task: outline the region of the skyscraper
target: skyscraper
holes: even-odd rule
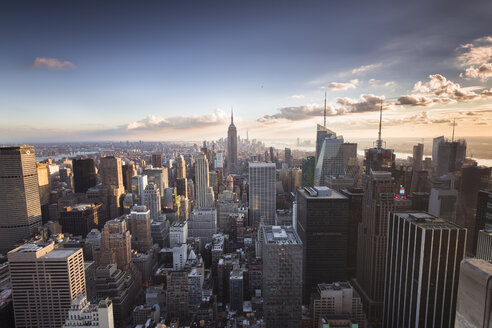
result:
[[[433,166],[437,166],[438,162],[439,150],[439,146],[442,142],[443,144],[445,140],[444,136],[440,136],[433,139],[432,158],[432,162]]]
[[[422,169],[423,163],[423,159],[424,145],[420,143],[418,144],[413,146],[413,169],[414,171],[418,171]]]
[[[328,175],[332,175],[336,176],[345,174],[344,165],[344,158],[343,137],[338,137],[334,134],[326,138],[323,141],[316,164],[314,178],[314,186],[321,186],[325,185],[325,177]]]
[[[323,126],[319,124],[317,125],[316,146],[315,160],[316,164],[321,152],[321,148],[325,139],[325,138],[335,136],[336,138],[336,133]]]
[[[466,141],[464,140],[452,141],[446,140],[438,144],[438,153],[437,162],[436,175],[439,176],[455,171],[460,170],[466,155]]]
[[[140,206],[135,206],[133,207],[127,220],[129,228],[131,232],[131,247],[142,253],[144,253],[150,249],[153,245],[153,241],[151,235],[151,211],[144,205]]]
[[[477,246],[478,235],[479,231],[483,230],[487,233],[492,233],[492,190],[485,189],[480,191],[479,191],[477,199],[477,207],[476,212],[475,225],[474,230],[469,233],[474,233],[474,238],[475,242],[473,246],[474,253],[476,252]]]
[[[289,148],[285,148],[284,153],[284,161],[290,168],[292,165],[292,156],[291,149]]]
[[[120,199],[124,192],[124,188],[122,174],[122,170],[121,159],[113,156],[109,156],[101,158],[100,163],[100,175],[102,183],[102,190],[104,202],[106,206],[106,217],[111,219],[119,216],[122,211],[120,203]]]
[[[340,193],[348,198],[349,206],[349,215],[347,223],[348,227],[347,246],[347,278],[350,279],[355,278],[356,274],[357,257],[358,243],[358,226],[362,219],[362,209],[363,199],[364,193],[362,188],[348,188],[346,189],[342,189]]]
[[[162,154],[160,153],[154,153],[156,154],[152,154],[152,166],[155,168],[161,168],[163,167],[163,163]]]
[[[101,233],[101,249],[98,254],[96,254],[97,261],[99,266],[105,266],[114,262],[121,270],[130,271],[131,263],[131,235],[127,228],[126,222],[124,218],[112,219],[114,220],[107,221]]]
[[[263,279],[264,315],[267,327],[278,328],[297,328],[301,326],[302,287],[302,242],[293,227],[267,226],[262,227]]]
[[[85,238],[89,232],[99,226],[99,220],[102,216],[102,204],[76,204],[78,205],[65,207],[59,214],[59,219],[58,221],[62,227],[62,232],[71,234],[75,236],[81,236]]]
[[[250,223],[261,222],[266,225],[271,225],[275,224],[276,210],[276,167],[274,163],[249,163],[249,217]]]
[[[160,191],[155,184],[151,183],[146,186],[146,187],[143,193],[143,205],[145,205],[150,212],[150,217],[151,221],[157,220],[161,212],[161,200]]]
[[[11,278],[15,319],[16,327],[58,328],[64,324],[72,302],[77,296],[85,295],[86,291],[83,254],[82,249],[66,248],[55,249],[53,243],[46,244],[38,243],[27,243],[9,252],[8,257]]]
[[[186,164],[184,159],[182,155],[179,155],[175,160],[177,178],[180,179],[186,179]]]
[[[389,215],[388,224],[388,235],[386,259],[386,268],[383,327],[454,327],[454,323],[457,297],[460,263],[465,256],[466,230],[441,218],[436,217],[424,212],[394,212]]]
[[[347,197],[327,187],[306,187],[297,189],[297,232],[302,242],[303,254],[303,303],[307,305],[312,291],[319,283],[329,283],[346,280],[347,249],[349,206]]]
[[[199,153],[196,158],[195,165],[196,196],[196,206],[199,208],[209,208],[213,207],[214,199],[214,195],[212,187],[209,186],[209,164],[207,159],[203,153]]]
[[[34,150],[32,146],[23,146],[21,147],[0,147],[0,252],[6,252],[14,248],[16,242],[30,237],[41,225],[41,208],[39,194],[37,171]]]
[[[74,191],[77,193],[85,193],[90,188],[96,186],[97,182],[97,175],[95,165],[93,159],[73,159],[72,162],[73,171],[74,179]]]
[[[227,146],[227,153],[228,173],[231,174],[236,173],[237,165],[237,131],[235,126],[233,122],[233,113],[231,109],[231,124],[230,124],[228,129]]]

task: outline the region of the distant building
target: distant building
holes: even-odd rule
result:
[[[107,221],[101,233],[101,247],[100,251],[95,253],[96,261],[99,266],[105,266],[112,263],[116,263],[121,270],[130,271],[131,263],[131,236],[129,231],[128,231],[126,222],[124,218]]]
[[[314,181],[314,186],[324,186],[326,176],[335,175],[345,175],[344,160],[343,137],[338,137],[334,134],[326,138],[323,141],[318,158],[317,158],[315,170]]]
[[[151,220],[157,220],[161,212],[161,202],[160,191],[155,184],[151,183],[146,186],[146,187],[143,193],[143,205],[145,205],[150,212],[150,216]]]
[[[383,327],[454,327],[460,263],[465,256],[466,230],[452,223],[424,212],[394,212],[389,215],[388,236],[386,258],[386,268]]]
[[[216,204],[217,212],[217,226],[222,230],[227,232],[230,230],[229,221],[229,214],[238,214],[238,209],[239,203],[236,198],[236,195],[232,191],[226,190],[221,194],[219,194]]]
[[[422,170],[423,166],[423,161],[424,145],[420,143],[418,144],[413,146],[413,167],[412,165],[413,171],[418,171]]]
[[[138,251],[144,253],[150,249],[153,245],[153,241],[151,235],[151,213],[149,209],[144,205],[142,206],[134,206],[127,220],[129,228],[131,232],[131,244],[132,248]]]
[[[136,175],[134,176],[133,176],[131,181],[133,198],[135,203],[139,205],[143,205],[143,199],[144,191],[146,188],[148,184],[148,176],[146,175]]]
[[[74,191],[77,193],[86,193],[89,188],[96,186],[97,182],[97,175],[95,165],[93,159],[73,159],[72,162],[74,181]]]
[[[5,253],[14,248],[17,243],[29,238],[42,225],[42,220],[37,171],[34,150],[32,146],[23,146],[21,147],[0,147],[0,244],[0,253]]]
[[[446,219],[450,221],[455,222],[456,218],[456,207],[458,196],[458,191],[454,189],[438,188],[432,188],[429,198],[429,205],[428,212],[433,215],[439,217]]]
[[[101,158],[100,163],[100,174],[102,185],[102,191],[103,201],[106,207],[106,211],[105,211],[107,218],[115,218],[120,216],[122,211],[120,200],[121,197],[124,193],[124,187],[123,183],[121,159],[113,156],[110,156]]]
[[[492,269],[492,262],[478,259],[468,258],[461,262],[457,300],[455,326],[457,328],[468,328],[491,327],[492,325]]]
[[[290,227],[270,226],[264,226],[262,228],[263,278],[264,316],[267,327],[276,328],[299,328],[301,323],[302,289],[302,242],[294,229]]]
[[[227,144],[227,158],[228,170],[228,174],[234,174],[238,172],[236,172],[237,164],[237,130],[235,124],[234,126],[233,118],[233,114],[231,111],[231,124],[230,124],[228,129]]]
[[[75,236],[81,236],[85,238],[89,232],[99,226],[99,221],[102,216],[103,209],[101,204],[77,204],[79,205],[66,207],[60,212],[58,221],[62,227],[62,232],[71,234]]]
[[[203,153],[199,153],[196,158],[195,165],[196,196],[196,207],[201,208],[209,208],[213,207],[214,203],[214,195],[212,187],[209,186],[209,163],[207,159]]]
[[[68,312],[68,316],[62,328],[84,328],[89,327],[112,328],[114,327],[113,309],[112,301],[107,298],[105,300],[101,300],[98,304],[90,304],[85,296],[78,296],[73,300],[69,311]]]
[[[251,224],[262,221],[261,222],[266,225],[270,225],[275,224],[276,206],[276,167],[274,163],[249,163],[249,219]]]
[[[460,170],[463,163],[465,159],[466,151],[466,140],[453,141],[445,140],[444,142],[440,142],[438,145],[437,163],[436,174],[438,176],[444,175],[448,173]]]
[[[67,248],[55,249],[53,243],[46,244],[38,243],[27,243],[9,252],[8,257],[12,287],[15,321],[17,327],[32,327],[49,328],[60,327],[65,323],[71,302],[78,296],[86,294],[83,253],[81,248],[75,249]]]
[[[302,180],[301,185],[307,187],[313,187],[314,185],[314,177],[315,163],[316,159],[312,156],[308,156],[307,158],[303,160],[301,170],[302,168]]]
[[[163,167],[163,163],[162,154],[158,153],[154,153],[156,154],[152,154],[152,159],[151,157],[152,165],[155,168],[161,168]]]

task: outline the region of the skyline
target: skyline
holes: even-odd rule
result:
[[[414,135],[426,138],[441,135],[450,136],[452,119],[457,121],[456,137],[475,136],[492,137],[492,24],[487,14],[492,5],[484,0],[472,3],[448,2],[444,7],[435,3],[397,4],[385,1],[352,5],[314,1],[302,4],[294,2],[270,3],[251,2],[247,4],[222,1],[207,4],[191,1],[186,3],[150,2],[144,7],[128,1],[114,5],[110,3],[53,1],[41,4],[22,1],[0,5],[0,44],[4,45],[0,58],[0,110],[2,114],[0,137],[4,143],[117,140],[188,141],[224,137],[233,106],[238,135],[245,137],[248,129],[250,139],[294,138],[313,139],[315,124],[322,124],[324,92],[327,91],[328,111],[327,126],[348,138],[377,138],[379,100],[384,99],[383,138]]]

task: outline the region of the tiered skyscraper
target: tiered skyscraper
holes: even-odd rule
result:
[[[41,208],[39,192],[37,171],[34,150],[32,146],[23,146],[21,147],[0,147],[0,252],[6,253],[13,248],[17,242],[30,237],[41,225]]]
[[[275,163],[249,163],[249,217],[250,223],[260,222],[266,225],[275,225],[276,209],[276,168]]]
[[[228,129],[227,146],[227,156],[228,170],[229,174],[236,173],[237,163],[237,130],[235,124],[234,126],[233,117],[233,113],[231,110],[231,124],[230,124]]]

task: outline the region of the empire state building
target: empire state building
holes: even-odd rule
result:
[[[233,113],[231,109],[231,124],[229,125],[227,143],[228,141],[227,150],[227,154],[228,172],[229,174],[236,173],[237,159],[237,131],[235,126],[233,122]]]

